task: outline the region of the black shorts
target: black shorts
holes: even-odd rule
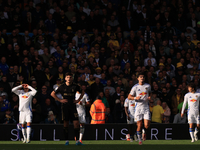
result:
[[[74,120],[78,120],[78,115],[76,107],[76,105],[72,106],[74,105],[70,106],[65,104],[62,104],[62,120],[69,121],[73,122]]]

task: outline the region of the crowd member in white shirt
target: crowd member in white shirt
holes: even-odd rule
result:
[[[156,59],[152,57],[152,52],[150,52],[149,51],[148,56],[144,61],[144,66],[147,66],[148,64],[148,60],[151,60],[153,68],[154,67],[158,66],[157,65]]]

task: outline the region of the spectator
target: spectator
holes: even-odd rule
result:
[[[152,122],[157,123],[162,123],[164,112],[163,108],[161,106],[161,102],[159,99],[157,102],[157,105],[153,107],[152,114]]]
[[[5,124],[12,124],[16,123],[16,120],[15,120],[11,110],[9,109],[8,108],[5,112],[5,114],[3,118],[2,119],[2,123]]]
[[[1,57],[0,68],[3,73],[3,75],[6,75],[8,73],[9,67],[6,62],[6,57]]]
[[[173,95],[171,99],[171,105],[172,111],[172,115],[175,116],[178,112],[177,108],[180,103],[183,102],[184,98],[184,96],[181,92],[181,90],[179,87]]]
[[[47,28],[47,29],[50,33],[50,34],[54,33],[57,26],[55,20],[53,18],[51,13],[50,15],[49,13],[48,18],[45,22],[45,24]]]
[[[92,124],[105,124],[105,116],[106,108],[104,104],[100,98],[98,98],[91,106],[90,110],[90,114],[92,118],[91,123]]]
[[[32,108],[33,116],[32,123],[40,123],[41,121],[41,112],[42,112],[40,104],[38,104],[37,99],[35,96],[32,101],[33,105],[32,103]]]
[[[187,118],[185,114],[182,118],[181,115],[181,109],[183,108],[181,108],[179,113],[177,113],[174,117],[173,123],[182,124],[184,123],[185,125]]]
[[[45,119],[45,123],[48,124],[58,124],[58,121],[55,116],[53,112],[54,111],[49,111],[48,116],[49,117]]]
[[[170,119],[171,112],[169,107],[168,106],[166,102],[163,102],[162,105],[163,111],[164,109],[163,119],[163,123],[169,123]]]

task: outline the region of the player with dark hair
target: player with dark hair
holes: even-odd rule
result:
[[[189,93],[186,94],[184,98],[184,101],[181,113],[181,117],[185,116],[184,115],[185,108],[187,103],[188,103],[188,116],[189,130],[192,141],[191,142],[197,141],[198,139],[197,133],[198,133],[200,125],[199,107],[200,95],[200,93],[198,93],[196,92],[194,83],[189,83],[188,85],[188,89]],[[195,123],[197,127],[194,130],[194,125]]]
[[[77,85],[73,83],[73,79],[72,74],[68,72],[65,76],[65,80],[66,82],[61,85],[53,91],[52,90],[51,96],[56,100],[62,103],[62,118],[64,121],[64,136],[66,140],[66,141],[65,145],[69,145],[68,137],[69,131],[68,129],[69,125],[69,121],[73,122],[74,128],[74,132],[76,139],[76,145],[84,145],[78,140],[79,138],[79,124],[78,115],[76,107],[76,103],[80,103],[78,102],[83,98],[84,92],[84,90],[80,91],[80,87]],[[75,95],[77,92],[81,93],[80,97],[76,100],[75,99]],[[61,99],[56,96],[57,93],[59,93],[62,95],[63,99]]]
[[[131,90],[128,96],[128,99],[131,100],[135,100],[135,114],[134,119],[137,123],[137,134],[139,142],[139,145],[142,145],[141,134],[142,129],[143,125],[143,119],[144,121],[144,130],[145,132],[143,132],[142,137],[143,141],[147,140],[146,139],[146,132],[149,127],[150,126],[151,114],[149,109],[149,105],[148,104],[150,99],[151,87],[149,84],[145,83],[144,84],[145,79],[145,75],[143,73],[139,73],[137,77],[138,80],[138,84],[134,85]]]

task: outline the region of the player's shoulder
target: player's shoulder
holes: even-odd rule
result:
[[[145,86],[151,87],[151,85],[147,83],[144,83],[144,87]]]
[[[138,86],[140,85],[138,83],[136,84],[132,87],[132,89],[137,87]]]
[[[189,92],[185,94],[185,97],[190,96],[192,93]]]

